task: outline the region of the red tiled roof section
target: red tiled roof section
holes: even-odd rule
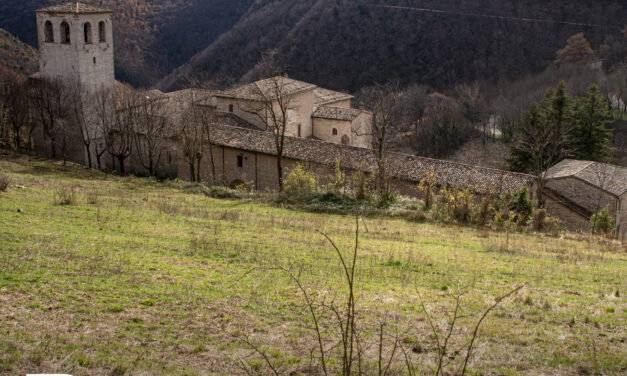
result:
[[[428,173],[435,170],[438,184],[463,189],[468,188],[477,193],[496,195],[508,190],[515,191],[532,184],[535,178],[529,175],[473,166],[452,162],[432,159],[397,153],[388,153],[387,158],[389,171],[393,177],[405,181],[418,183]],[[376,157],[373,150],[309,139],[286,137],[284,151],[284,157],[305,162],[311,162],[330,166],[334,166],[337,159],[342,168],[353,170],[362,169],[369,172],[376,172]],[[228,147],[272,155],[276,154],[272,133],[220,125],[214,125],[212,137],[215,144]]]
[[[42,8],[37,10],[37,12],[58,13],[112,13],[112,11],[107,9],[96,7],[91,5],[85,4],[78,2],[68,2],[63,4]]]

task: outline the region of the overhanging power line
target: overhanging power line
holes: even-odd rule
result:
[[[561,24],[573,26],[606,28],[624,28],[622,26],[607,24],[603,25],[599,24],[578,22],[560,21],[548,19],[523,17],[507,16],[467,12],[452,11],[448,10],[429,8],[424,8],[405,6],[374,4],[361,4],[369,7],[405,10],[424,13],[445,14],[460,16],[466,16],[502,20],[515,21],[531,23],[540,23]]]

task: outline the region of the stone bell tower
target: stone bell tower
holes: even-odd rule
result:
[[[36,10],[37,28],[40,54],[39,63],[40,67],[39,74],[41,78],[60,79],[68,83],[79,82],[93,92],[102,88],[111,88],[114,84],[114,57],[112,23],[112,11],[76,2],[71,2]]]

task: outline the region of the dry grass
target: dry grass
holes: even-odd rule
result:
[[[0,195],[0,375],[65,372],[75,375],[166,374],[183,375],[244,374],[240,360],[254,373],[269,374],[264,361],[239,339],[243,336],[263,348],[279,371],[298,374],[312,373],[309,352],[316,344],[310,320],[298,289],[276,264],[300,270],[303,284],[317,301],[341,301],[342,269],[327,242],[314,230],[323,229],[344,251],[352,247],[354,222],[350,217],[292,211],[245,200],[219,200],[185,192],[149,179],[122,178],[88,170],[20,159],[0,162],[0,166],[13,181],[27,188]],[[471,364],[472,374],[496,375],[624,373],[627,368],[625,327],[627,322],[627,254],[618,243],[571,235],[561,238],[499,232],[378,217],[366,218],[356,270],[357,307],[362,325],[372,339],[366,353],[373,355],[363,368],[376,374],[376,327],[384,319],[390,334],[400,333],[419,375],[427,373],[437,357],[436,345],[416,292],[420,293],[437,329],[446,329],[458,282],[464,291],[462,315],[479,312],[494,302],[492,298],[523,283],[526,287],[494,311],[482,328]],[[462,345],[475,320],[462,317],[451,346]],[[75,196],[72,205],[57,205],[58,192],[72,188]],[[391,374],[401,374],[402,360],[396,357]],[[393,342],[388,339],[383,346],[388,350]]]

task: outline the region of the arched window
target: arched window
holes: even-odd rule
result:
[[[99,42],[106,42],[106,26],[104,21],[100,21],[99,24]]]
[[[336,128],[333,128],[332,132],[332,136],[333,134],[334,136],[338,134],[338,132]]]
[[[52,23],[50,21],[46,21],[44,25],[45,41],[49,43],[53,43],[54,41],[54,31]]]
[[[84,40],[85,44],[91,44],[92,42],[92,28],[90,23],[88,21],[84,26]]]
[[[69,27],[68,23],[64,21],[64,22],[61,23],[61,42],[64,43],[69,44],[71,41],[70,27]]]

